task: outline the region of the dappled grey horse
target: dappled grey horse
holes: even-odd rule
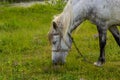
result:
[[[100,54],[100,55],[97,62],[93,63],[95,64],[93,65],[100,66],[104,63],[105,63],[105,52],[106,38],[107,30],[109,30],[111,32],[115,39],[118,45],[120,46],[120,33],[117,27],[118,26],[120,25],[120,0],[69,0],[64,9],[63,12],[55,17],[52,22],[52,26],[49,32],[49,39],[52,45],[52,60],[54,64],[57,64],[58,62],[65,63],[66,61],[66,59],[65,59],[67,55],[69,50],[70,50],[72,42],[71,35],[72,31],[76,29],[82,22],[86,20],[90,20],[91,22],[97,26],[97,28],[99,35]]]

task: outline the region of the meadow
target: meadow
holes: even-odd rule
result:
[[[63,7],[60,3],[56,5],[49,5],[51,4],[43,5],[34,5],[30,7],[26,8],[22,7],[2,6],[0,8],[0,80],[119,80],[120,78],[120,47],[117,45],[110,32],[108,31],[107,37],[106,54],[106,63],[101,67],[97,67],[92,64],[98,59],[99,53],[99,48],[98,37],[93,36],[98,33],[97,32],[96,26],[92,24],[88,21],[86,21],[79,26],[73,33],[72,36],[73,36],[75,40],[77,45],[82,53],[91,63],[85,62],[84,62],[82,57],[79,57],[79,55],[73,46],[67,57],[67,63],[64,65],[53,66],[52,64],[51,57],[51,47],[48,40],[47,36],[49,29],[51,25],[51,21],[53,18],[53,16],[62,12],[64,5]]]

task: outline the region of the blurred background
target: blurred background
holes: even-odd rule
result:
[[[16,3],[20,2],[24,2],[37,1],[54,1],[54,2],[59,0],[0,0],[0,2],[5,2],[14,3],[18,2]],[[62,0],[65,1],[69,1],[67,0]]]
[[[2,2],[11,2],[9,3],[18,2],[23,2],[36,1],[45,1],[43,0],[0,0]]]

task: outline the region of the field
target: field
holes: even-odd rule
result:
[[[92,24],[88,21],[86,21],[82,24],[74,31],[72,35],[76,41],[77,45],[84,56],[92,63],[88,63],[83,61],[83,58],[78,58],[79,55],[73,46],[67,57],[67,63],[64,65],[53,66],[51,60],[51,47],[48,41],[47,35],[50,27],[51,25],[51,20],[53,19],[53,15],[59,14],[62,10],[63,6],[59,9],[60,5],[35,5],[27,8],[17,7],[4,6],[0,7],[0,80],[119,80],[120,78],[120,49],[118,45],[116,43],[112,36],[108,31],[107,37],[106,54],[106,63],[105,65],[101,67],[97,67],[92,64],[98,59],[99,53],[99,47],[98,38],[95,38],[94,35],[97,34],[96,26]]]

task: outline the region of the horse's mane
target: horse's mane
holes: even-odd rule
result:
[[[72,11],[70,10],[72,10],[71,6],[72,8],[70,1],[72,0],[69,0],[69,1],[65,7],[62,13],[55,16],[54,17],[53,21],[52,20],[52,25],[51,25],[49,33],[48,32],[49,41],[51,41],[52,37],[52,35],[50,34],[52,34],[54,29],[53,27],[53,23],[54,21],[58,26],[58,28],[62,29],[62,32],[65,37],[66,35],[66,34],[70,26],[72,18]]]

